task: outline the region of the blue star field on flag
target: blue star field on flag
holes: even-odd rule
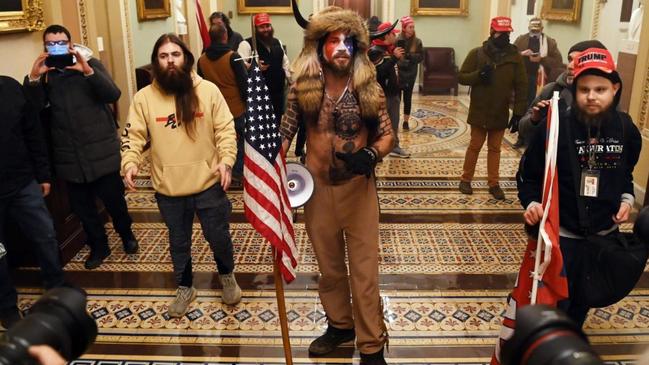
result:
[[[271,163],[276,159],[281,147],[281,136],[279,130],[279,121],[276,120],[274,111],[269,94],[269,90],[259,67],[255,59],[253,59],[247,81],[247,100],[246,122],[245,139],[258,153],[266,158]]]

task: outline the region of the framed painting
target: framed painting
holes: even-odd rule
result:
[[[143,21],[163,19],[167,18],[171,16],[169,0],[137,0],[137,4],[138,20]]]
[[[582,0],[544,0],[541,12],[541,18],[551,20],[569,22],[578,22],[580,17]]]
[[[468,16],[468,0],[411,0],[411,15],[447,16]]]
[[[239,14],[254,14],[258,13],[281,14],[292,14],[291,0],[237,0],[237,8]]]
[[[35,31],[44,29],[43,3],[42,0],[2,0],[0,3],[0,33],[7,32]]]

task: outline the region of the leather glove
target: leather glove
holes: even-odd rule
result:
[[[507,126],[507,127],[510,131],[510,133],[514,133],[518,132],[519,123],[521,118],[521,116],[513,115],[510,120]]]
[[[479,73],[479,76],[481,80],[484,84],[490,84],[493,71],[493,66],[488,64],[482,67]]]
[[[369,147],[365,147],[353,153],[349,152],[347,153],[337,152],[335,153],[336,157],[344,162],[350,171],[358,175],[364,175],[369,178],[372,173],[377,162],[377,155],[375,151]]]

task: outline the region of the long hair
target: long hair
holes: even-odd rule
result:
[[[153,67],[154,76],[162,70],[158,60],[158,52],[160,47],[167,43],[173,43],[177,45],[182,49],[184,56],[184,62],[181,68],[182,73],[186,75],[189,79],[189,84],[184,92],[175,93],[175,99],[176,119],[184,124],[188,135],[193,141],[196,129],[195,122],[195,115],[199,108],[199,100],[194,87],[193,88],[192,70],[195,60],[193,55],[189,49],[179,37],[173,33],[167,33],[159,37],[154,46],[151,56],[151,63]]]

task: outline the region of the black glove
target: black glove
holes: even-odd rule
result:
[[[507,126],[507,127],[510,131],[510,133],[514,133],[518,132],[519,123],[521,118],[521,116],[513,115],[510,120]]]
[[[345,162],[346,165],[350,171],[358,175],[364,175],[369,178],[372,173],[377,162],[377,154],[372,148],[365,147],[353,153],[349,152],[348,153],[336,152],[335,154],[337,158]]]
[[[493,70],[493,66],[488,64],[482,67],[479,73],[479,76],[481,80],[484,84],[490,84]]]

